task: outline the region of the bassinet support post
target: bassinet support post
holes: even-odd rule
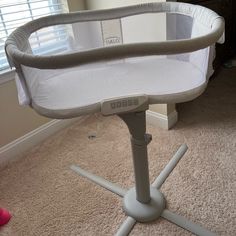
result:
[[[156,219],[160,216],[163,211],[165,207],[165,199],[162,193],[154,187],[150,186],[149,177],[147,146],[151,140],[151,135],[146,134],[146,117],[145,111],[140,112],[122,114],[118,116],[125,122],[128,127],[129,131],[131,135],[131,145],[132,149],[134,170],[135,182],[135,187],[130,189],[124,196],[124,209],[125,213],[140,222],[148,222]]]
[[[120,115],[119,116],[128,126],[131,137],[130,136],[133,158],[134,171],[135,181],[135,186],[136,198],[138,202],[145,203],[149,203],[151,199],[150,194],[150,190],[149,173],[148,164],[147,145],[151,140],[151,136],[146,134],[146,129],[145,112],[141,112],[137,113],[131,113]]]
[[[135,181],[135,187],[129,190],[123,189],[115,184],[110,182],[83,169],[76,165],[72,165],[71,169],[99,185],[116,194],[123,197],[124,211],[128,217],[123,223],[117,231],[116,236],[125,236],[129,234],[136,222],[147,222],[152,221],[160,217],[164,218],[169,221],[197,235],[204,236],[214,236],[215,234],[183,217],[165,209],[165,197],[159,190],[165,181],[181,159],[187,150],[187,145],[183,144],[159,175],[151,186],[149,180],[147,146],[151,140],[151,135],[146,134],[146,127],[145,110],[143,111],[135,112],[131,113],[121,114],[119,116],[126,124],[129,130],[131,137],[131,144],[133,156],[133,160]]]

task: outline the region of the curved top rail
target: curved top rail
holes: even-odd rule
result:
[[[224,32],[224,19],[218,15],[213,11],[203,7],[184,3],[168,2],[164,2],[162,3],[151,3],[105,10],[89,11],[61,14],[41,18],[32,21],[16,29],[8,38],[5,45],[5,49],[10,65],[16,67],[22,64],[26,66],[42,69],[51,69],[71,67],[78,65],[106,60],[152,55],[165,55],[191,52],[205,48],[215,43],[220,39]],[[64,55],[40,56],[27,53],[19,49],[24,47],[27,43],[29,38],[32,33],[44,27],[60,24],[100,20],[106,20],[146,13],[159,13],[157,12],[180,14],[189,16],[205,25],[209,28],[209,33],[202,36],[189,39],[165,41],[161,42],[152,42],[134,43],[98,48],[81,51]]]

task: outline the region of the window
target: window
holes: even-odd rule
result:
[[[1,0],[0,3],[0,72],[8,68],[9,68],[5,53],[4,48],[5,41],[12,31],[18,27],[22,25],[31,20],[41,17],[49,15],[61,13],[67,11],[67,7],[63,5],[64,0]],[[48,53],[53,50],[58,51],[64,44],[65,37],[64,26],[56,26],[46,30],[41,33],[34,33],[31,37],[31,43],[33,51],[39,54],[44,54]],[[50,40],[47,39],[50,37]],[[54,41],[52,40],[54,37]]]

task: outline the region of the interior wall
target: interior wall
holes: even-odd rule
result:
[[[12,80],[0,85],[0,143],[0,147],[1,147],[9,143],[31,131],[35,129],[41,125],[49,121],[47,118],[37,115],[33,110],[28,107],[23,107],[18,104],[17,92],[16,90],[15,81]]]
[[[85,1],[83,0],[68,0],[67,3],[68,7],[70,12],[82,10],[86,9],[85,6]],[[67,0],[63,0],[65,1]]]
[[[14,80],[9,81],[4,83],[0,83],[0,147],[1,147],[11,142],[33,130],[50,121],[50,119],[38,115],[35,111],[28,107],[24,107],[19,105],[17,96],[17,92]],[[68,7],[70,11],[84,10],[85,6],[83,0],[68,0]],[[8,76],[14,77],[13,73],[6,73],[10,75]],[[0,81],[2,76],[4,75],[0,75]]]
[[[154,2],[162,2],[166,0],[85,0],[87,9],[104,9],[118,7],[137,4],[143,3]]]

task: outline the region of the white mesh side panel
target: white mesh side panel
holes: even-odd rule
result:
[[[72,51],[75,50],[84,50],[94,48],[102,47],[103,43],[102,34],[100,23],[101,22],[95,21],[91,21],[93,22],[85,22],[72,24],[72,25],[74,36],[73,46]]]
[[[164,13],[160,13],[158,14],[145,14],[126,17],[122,18],[121,20],[122,24],[123,36],[123,42],[126,43],[146,42],[150,42],[165,41],[166,39],[166,14]]]
[[[190,59],[190,63],[194,64],[205,76],[207,75],[209,66],[209,48],[207,48],[205,49],[199,50],[196,52],[191,53]],[[195,21],[193,22],[191,38],[198,37],[199,37],[209,32],[209,29],[204,25],[197,21]]]
[[[136,95],[142,93],[152,97],[158,95],[168,96],[172,94],[176,94],[183,93],[203,85],[205,82],[205,76],[195,67],[191,63],[155,56],[150,57],[141,57],[136,60],[129,60],[131,59],[121,60],[116,63],[105,63],[98,65],[90,65],[74,68],[70,68],[63,70],[57,70],[58,74],[55,74],[53,70],[40,70],[27,67],[24,67],[24,72],[32,75],[31,79],[26,79],[31,88],[32,96],[34,103],[51,110],[57,109],[61,110],[66,109],[71,109],[81,107],[85,107],[99,103],[107,99]]]
[[[182,15],[172,14],[167,14],[167,40],[178,40],[192,38],[199,37],[209,32],[209,28],[206,27],[206,25],[202,24],[198,21],[192,19],[191,17]],[[196,67],[206,76],[206,74],[211,75],[213,71],[212,64],[214,57],[213,59],[213,54],[214,48],[211,48],[211,54],[210,52],[211,57],[209,59],[209,49],[207,48],[205,49],[199,50],[191,53],[187,53],[183,54],[175,55],[168,56],[168,58],[174,58],[177,60],[185,61],[190,63],[194,65]]]
[[[205,83],[209,59],[209,49],[204,49],[195,52],[175,55],[145,56],[147,57],[129,58],[122,60],[96,63],[64,69],[44,70],[21,66],[32,97],[40,103],[51,108],[72,108],[76,106],[86,106],[104,99],[114,96],[124,96],[129,95],[129,91],[133,94],[143,94],[144,92],[151,96],[158,95],[164,95],[170,93],[179,93],[193,89],[200,86]],[[110,46],[108,38],[115,36],[121,39],[118,43],[124,43],[153,42],[171,40],[179,40],[191,38],[203,35],[210,30],[203,25],[193,21],[191,17],[174,14],[169,14],[161,13],[155,14],[153,13],[126,17],[112,21],[97,21],[76,23],[69,25],[63,25],[62,29],[65,29],[64,34],[56,34],[53,42],[58,43],[58,50],[50,50],[50,55],[71,53],[99,47]],[[33,52],[37,55],[37,50]]]
[[[176,40],[187,39],[191,38],[193,22],[193,20],[191,17],[182,15],[174,14],[167,14],[166,19],[167,17],[167,34],[166,32],[167,36],[166,35],[167,40]],[[185,62],[189,61],[190,53],[184,53],[186,54],[172,55],[168,56],[168,58],[175,58],[176,60],[187,61]]]
[[[22,78],[21,80],[17,74],[16,73],[15,78],[16,86],[18,94],[18,100],[20,105],[24,105],[25,106],[30,104],[30,98],[24,83],[22,80]]]

